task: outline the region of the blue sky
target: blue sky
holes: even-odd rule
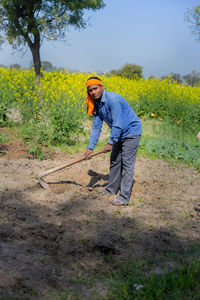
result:
[[[41,59],[44,61],[50,61],[54,66],[63,67],[67,69],[87,72],[108,72],[113,69],[118,69],[127,63],[132,63],[137,64],[143,67],[143,74],[147,77],[151,75],[159,77],[173,73],[187,74],[194,70],[200,73],[200,42],[196,41],[188,23],[184,21],[184,15],[187,9],[199,4],[199,0],[125,0],[121,1],[113,0],[105,0],[106,6],[101,10],[94,12],[88,12],[86,16],[90,18],[88,27],[84,30],[78,31],[71,28],[67,30],[65,42],[43,42],[41,49]],[[0,55],[0,64],[8,65],[18,63],[24,67],[29,67],[32,58],[29,49],[23,57],[21,53],[15,51],[9,46],[3,45]]]

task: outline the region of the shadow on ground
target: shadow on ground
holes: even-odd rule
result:
[[[184,256],[188,248],[197,243],[196,239],[182,239],[163,226],[158,230],[152,227],[147,227],[134,213],[132,217],[128,214],[134,207],[121,209],[113,207],[108,209],[107,199],[94,193],[87,192],[83,193],[77,192],[73,197],[51,207],[35,204],[27,198],[18,190],[9,190],[0,193],[0,209],[1,213],[0,230],[0,293],[1,299],[57,299],[58,291],[67,290],[74,295],[72,299],[86,299],[97,296],[104,296],[107,290],[104,282],[99,281],[98,275],[109,269],[114,269],[131,257],[146,260],[154,258],[158,262],[156,268],[162,272],[162,264],[167,268],[175,265],[167,264],[173,260],[169,255]],[[98,180],[92,180],[98,173],[92,173],[90,185],[97,184]],[[161,264],[160,257],[165,257]]]

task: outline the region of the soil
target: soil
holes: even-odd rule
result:
[[[168,252],[181,255],[192,246],[196,246],[200,236],[199,218],[200,206],[200,174],[194,168],[185,165],[138,157],[135,168],[135,183],[129,206],[123,207],[112,206],[109,201],[114,197],[101,195],[98,191],[105,187],[108,179],[109,165],[109,154],[102,154],[88,161],[84,161],[45,177],[50,189],[43,189],[38,183],[37,174],[80,157],[82,153],[71,156],[56,153],[51,159],[40,161],[30,159],[24,143],[16,142],[5,145],[0,145],[0,168],[1,172],[0,179],[0,299],[98,299],[105,296],[107,292],[107,285],[96,276],[106,270],[115,268],[131,257],[139,258],[144,257],[167,257]],[[66,298],[60,298],[64,290]],[[156,272],[162,272],[158,265]],[[111,257],[113,264],[108,264]],[[168,261],[168,268],[173,267]]]

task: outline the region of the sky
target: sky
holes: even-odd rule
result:
[[[40,53],[42,61],[50,61],[55,67],[63,67],[69,70],[85,72],[108,72],[114,69],[116,70],[122,68],[124,64],[128,63],[140,65],[143,69],[143,74],[146,78],[150,76],[161,77],[173,73],[178,73],[182,75],[189,74],[194,70],[200,73],[200,42],[196,41],[189,24],[183,19],[187,9],[200,4],[198,0],[109,0],[104,0],[106,6],[102,9],[95,12],[89,11],[84,16],[89,19],[87,28],[83,30],[76,30],[72,28],[67,28],[65,42],[57,41],[43,42]],[[24,53],[14,50],[8,45],[4,44],[0,51],[0,64],[9,65],[17,63],[24,67],[29,67],[31,63],[32,57],[29,49]]]

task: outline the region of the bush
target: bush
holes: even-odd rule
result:
[[[138,65],[134,64],[125,64],[121,69],[114,71],[116,70],[112,70],[110,73],[114,75],[119,76],[130,79],[138,79],[143,78],[142,71],[142,67]]]

